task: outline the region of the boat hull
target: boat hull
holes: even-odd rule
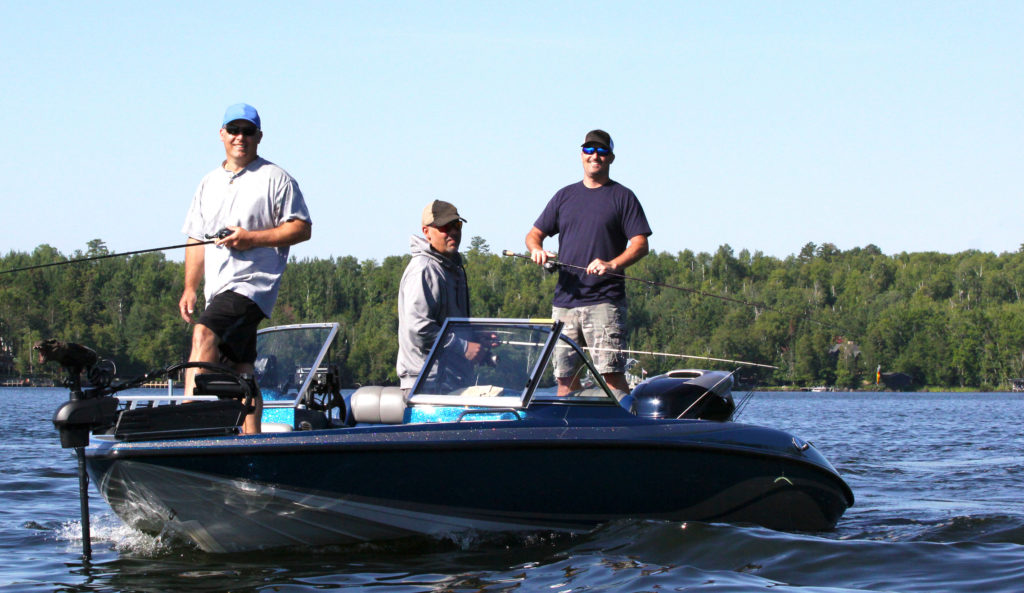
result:
[[[847,486],[814,447],[781,431],[729,422],[630,420],[616,423],[600,416],[565,418],[571,409],[553,407],[521,421],[350,428],[282,434],[135,443],[96,442],[87,452],[87,465],[95,483],[113,510],[128,524],[147,532],[178,535],[211,552],[232,552],[273,547],[333,544],[474,531],[582,531],[607,521],[626,518],[750,523],[783,530],[817,531],[831,528],[854,499]]]

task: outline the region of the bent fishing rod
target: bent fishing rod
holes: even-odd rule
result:
[[[620,278],[653,286],[672,289],[752,307],[759,308],[788,316],[792,314],[770,307],[762,302],[753,302],[685,287],[677,286],[665,283],[612,272],[604,272],[604,276]],[[550,271],[555,268],[562,268],[586,272],[587,267],[562,262],[555,259],[548,259],[544,266],[545,270]],[[533,262],[530,256],[517,253],[505,249],[502,255],[527,260]],[[840,329],[831,325],[812,319],[805,315],[801,315],[800,318],[833,330]]]
[[[73,264],[104,259],[116,257],[123,257],[146,253],[184,248],[205,245],[215,243],[216,240],[225,238],[234,232],[227,229],[223,229],[212,235],[206,235],[207,240],[176,245],[145,249],[121,253],[115,253],[102,255],[48,263],[11,269],[0,271],[0,275],[57,266]]]
[[[718,358],[706,356],[690,355],[662,352],[625,349],[616,349],[585,346],[580,346],[583,350],[595,351],[600,352],[600,351],[616,353],[642,355],[670,357],[684,359],[694,359],[733,364],[745,366],[773,369],[778,369],[778,366],[731,359]]]
[[[576,346],[583,350],[594,352],[607,352],[634,355],[641,355],[658,356],[685,359],[695,359],[734,364],[738,365],[774,369],[779,369],[777,366],[731,359],[718,358],[707,356],[679,354],[675,353],[615,348],[608,348],[588,346],[582,346],[577,344]],[[541,347],[545,344],[539,343],[518,341],[514,340],[503,340],[499,343],[517,346]],[[570,345],[561,342],[556,344],[556,348],[571,349]]]

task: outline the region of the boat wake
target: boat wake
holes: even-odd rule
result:
[[[107,547],[119,553],[143,558],[161,556],[185,547],[195,548],[190,544],[181,540],[148,535],[126,525],[112,513],[90,515],[90,529],[93,546],[100,547]],[[80,519],[61,523],[54,533],[56,540],[80,548],[82,541],[82,524]]]

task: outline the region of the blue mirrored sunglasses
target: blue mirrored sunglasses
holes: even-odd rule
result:
[[[612,153],[609,149],[601,147],[583,147],[582,150],[583,153],[589,155],[596,154],[600,156],[606,156]]]

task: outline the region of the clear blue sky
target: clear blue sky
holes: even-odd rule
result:
[[[69,255],[99,237],[115,253],[181,243],[184,212],[200,178],[224,158],[217,134],[224,107],[243,100],[259,108],[266,134],[259,153],[295,175],[315,218],[313,239],[292,249],[297,258],[353,255],[361,260],[404,254],[424,204],[437,197],[455,203],[467,219],[463,249],[472,236],[482,236],[494,251],[523,249],[523,237],[553,192],[581,177],[578,147],[586,131],[598,127],[611,131],[618,150],[611,176],[636,191],[655,230],[650,243],[655,251],[714,251],[722,244],[779,257],[797,253],[806,242],[832,242],[842,249],[875,244],[888,254],[904,251],[1016,251],[1024,240],[1024,2],[488,2],[1,2],[0,7],[0,167],[4,205],[0,251],[30,251],[44,242]]]

